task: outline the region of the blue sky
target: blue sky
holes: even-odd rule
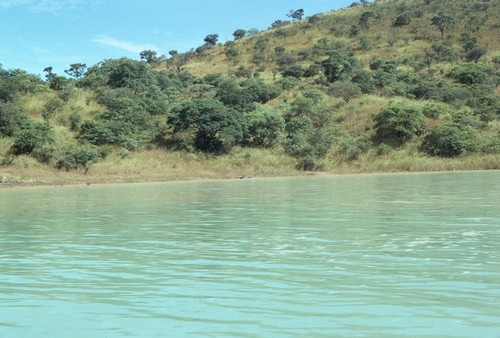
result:
[[[232,33],[239,28],[246,29],[255,28],[265,31],[276,19],[287,20],[286,14],[291,10],[302,8],[307,16],[348,6],[355,0],[234,0],[99,0],[0,0],[0,62],[4,69],[22,69],[34,74],[43,75],[43,69],[48,66],[52,66],[57,74],[62,74],[73,63],[84,63],[91,66],[105,59],[125,57],[139,59],[139,53],[144,50],[151,49],[168,56],[168,51],[175,50],[182,52],[202,45],[206,34],[219,34],[219,43],[233,39]]]

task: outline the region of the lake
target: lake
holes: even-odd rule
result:
[[[361,175],[136,184],[0,189],[0,337],[117,337],[122,336],[229,337],[415,337],[500,337],[500,171],[485,172]]]

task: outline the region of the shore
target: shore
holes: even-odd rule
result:
[[[211,179],[234,179],[252,177],[286,177],[319,175],[389,173],[408,172],[441,172],[491,170],[500,170],[500,155],[469,156],[451,159],[432,158],[394,153],[391,157],[364,158],[350,162],[337,162],[333,159],[325,161],[324,170],[311,172],[302,171],[295,169],[295,161],[287,156],[269,151],[259,151],[243,149],[230,155],[215,157],[210,157],[184,153],[168,153],[155,150],[135,153],[125,158],[111,157],[91,165],[87,170],[82,169],[69,171],[59,170],[50,165],[41,164],[29,157],[20,157],[8,165],[0,166],[0,188],[27,186],[50,186],[127,183],[204,180]]]

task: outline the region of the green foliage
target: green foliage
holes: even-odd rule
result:
[[[432,44],[431,48],[433,52],[433,58],[435,61],[442,62],[451,62],[456,61],[458,57],[453,46],[453,44],[452,40],[449,40],[441,42],[439,41]]]
[[[66,73],[72,77],[76,78],[77,80],[81,78],[85,73],[87,68],[87,65],[83,63],[74,63],[76,64],[71,64],[69,69],[64,71]]]
[[[326,127],[330,115],[329,111],[317,106],[313,98],[299,97],[291,104],[289,111],[285,115],[285,124],[286,138],[284,142],[284,148],[286,153],[298,159],[297,167],[302,170],[320,170],[322,167],[320,163],[329,151],[332,144],[332,134],[330,129]]]
[[[288,65],[281,67],[281,72],[282,76],[287,77],[292,77],[299,78],[305,75],[305,69],[301,66],[297,64],[290,64],[292,65]]]
[[[121,88],[127,88],[131,90],[133,94],[143,91],[152,85],[156,84],[156,77],[150,66],[146,63],[125,58],[119,59],[112,59],[104,61],[88,69],[87,74],[80,84],[90,88],[97,89],[100,87],[107,87],[112,89]]]
[[[363,28],[368,29],[370,25],[370,22],[369,22],[372,17],[374,17],[374,13],[371,11],[364,11],[359,18],[358,23],[359,21],[359,25]]]
[[[231,46],[226,50],[225,55],[230,59],[234,59],[238,57],[239,56],[239,52],[238,51],[234,46]]]
[[[2,69],[0,64],[0,101],[7,102],[12,102],[14,101],[23,95],[32,94],[42,91],[47,87],[42,80],[36,76],[19,69],[9,71]]]
[[[483,65],[469,64],[471,65],[456,66],[449,71],[447,75],[451,78],[457,80],[459,83],[467,85],[486,84],[496,80],[491,77],[495,77],[498,79],[500,73],[494,69]]]
[[[11,152],[15,155],[28,155],[32,153],[35,149],[39,149],[45,146],[54,142],[55,138],[53,130],[51,126],[47,123],[31,122],[23,129],[15,135],[11,148]]]
[[[243,38],[246,34],[247,33],[246,30],[242,29],[238,29],[233,32],[234,39],[237,40]]]
[[[379,142],[385,142],[399,146],[412,139],[422,132],[425,126],[426,119],[420,109],[410,104],[402,102],[396,102],[388,105],[380,112],[374,116],[376,136]]]
[[[140,55],[141,60],[145,60],[147,63],[151,64],[157,62],[158,60],[157,52],[152,50],[145,50],[141,52]]]
[[[77,138],[82,141],[88,142],[94,145],[116,144],[117,140],[115,134],[107,127],[104,124],[91,121],[85,121],[81,126]]]
[[[484,148],[483,146],[482,152],[488,154],[500,154],[500,134],[494,136],[489,142],[485,143]]]
[[[197,99],[177,106],[172,110],[168,119],[168,124],[172,126],[174,134],[185,131],[191,131],[194,135],[193,139],[195,148],[201,151],[213,153],[220,153],[228,151],[234,145],[238,144],[243,139],[244,123],[244,116],[237,111],[223,105],[220,101],[213,99]]]
[[[246,144],[250,146],[263,147],[271,147],[276,145],[281,142],[285,126],[285,122],[282,116],[278,113],[263,105],[258,104],[256,110],[255,110],[246,114],[247,126],[244,138]]]
[[[468,32],[464,32],[461,34],[461,38],[459,40],[462,44],[464,51],[467,52],[478,46],[478,40],[476,37],[470,36],[472,35]]]
[[[211,46],[215,46],[217,43],[219,37],[218,34],[209,34],[204,38],[204,42],[208,45]]]
[[[332,84],[329,89],[330,93],[335,97],[339,97],[343,99],[347,103],[353,98],[358,97],[361,93],[361,88],[356,84],[349,81],[337,81]]]
[[[433,17],[431,21],[431,24],[437,27],[441,35],[441,38],[444,39],[444,34],[455,25],[455,21],[451,16],[443,14],[444,13],[439,13],[439,14]]]
[[[408,25],[411,23],[411,18],[409,14],[407,13],[403,13],[405,14],[398,15],[394,21],[393,25],[397,27]]]
[[[336,146],[336,157],[341,160],[348,162],[358,160],[361,155],[365,152],[365,145],[357,139],[349,135],[343,135],[343,136],[336,138],[335,142]]]
[[[466,56],[466,60],[472,62],[473,60],[476,64],[487,52],[487,49],[479,46],[476,46],[467,52]]]
[[[280,94],[280,87],[266,84],[262,79],[256,78],[251,78],[239,83],[232,79],[228,79],[220,83],[218,87],[216,96],[222,103],[239,111],[250,111],[254,109],[254,103],[265,103],[276,97]]]
[[[9,102],[5,103],[0,100],[0,135],[8,136],[12,136],[28,125],[29,121],[29,116],[16,105]]]
[[[100,156],[98,152],[87,146],[77,147],[71,146],[67,146],[61,153],[57,158],[56,167],[59,169],[71,170],[75,170],[80,168],[87,169],[90,164],[95,162]]]
[[[79,128],[82,121],[82,116],[76,112],[72,112],[68,117],[69,127],[71,131],[77,131]]]
[[[458,156],[467,151],[471,152],[477,150],[479,143],[478,131],[469,126],[463,126],[456,124],[443,124],[431,128],[428,134],[426,134],[420,147],[423,152],[431,156],[450,157]]]
[[[288,77],[284,77],[278,80],[276,83],[281,89],[285,90],[289,90],[299,85],[301,81],[294,77],[292,77],[286,76]]]
[[[288,15],[286,16],[292,18],[294,20],[301,20],[304,15],[304,9],[299,9],[295,10],[290,10]]]
[[[356,68],[360,67],[360,65],[356,58],[346,49],[337,49],[328,51],[329,58],[321,62],[324,74],[329,82],[334,82],[341,79],[345,80]]]
[[[429,103],[424,106],[422,111],[425,117],[434,119],[438,119],[442,116],[444,116],[450,113],[450,112],[447,106],[443,104],[435,103]]]

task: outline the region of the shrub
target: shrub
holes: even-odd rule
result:
[[[411,17],[408,14],[404,13],[406,14],[402,14],[397,17],[396,18],[393,24],[394,26],[398,27],[402,26],[409,25],[411,21]]]
[[[449,111],[447,107],[443,104],[435,103],[429,103],[424,106],[423,111],[424,116],[428,118],[437,119],[442,115],[449,113]]]
[[[76,112],[72,112],[68,117],[69,127],[71,131],[75,131],[79,129],[82,119],[81,115]]]
[[[458,156],[467,151],[474,151],[478,148],[479,142],[478,131],[469,126],[463,126],[455,124],[444,124],[433,127],[424,138],[420,147],[421,151],[431,156],[450,157]]]
[[[278,144],[281,140],[285,126],[285,122],[281,115],[276,112],[271,110],[265,106],[261,105],[258,105],[256,110],[247,114],[246,113],[247,125],[247,129],[245,135],[245,143],[252,146],[265,147],[270,147]]]
[[[469,61],[477,63],[480,59],[482,57],[487,53],[487,49],[484,48],[479,46],[477,46],[468,51],[466,55],[466,60]]]
[[[114,134],[111,130],[101,123],[97,123],[92,121],[85,121],[81,126],[77,137],[79,140],[88,142],[94,145],[114,144],[117,140]]]
[[[0,100],[0,135],[11,136],[15,134],[25,126],[29,123],[29,118],[27,114],[15,105],[11,103],[5,103]]]
[[[347,104],[351,99],[360,95],[361,91],[360,87],[356,84],[349,81],[336,81],[330,86],[329,90],[331,94],[335,97],[339,97],[343,99]]]
[[[82,147],[68,147],[64,149],[62,153],[59,157],[56,164],[56,168],[68,170],[82,168],[88,169],[88,165],[94,162],[99,157],[99,153],[89,147],[84,146]]]
[[[15,155],[28,155],[32,153],[36,148],[40,148],[46,145],[54,142],[54,134],[51,126],[47,123],[31,122],[27,127],[23,129],[17,134],[11,147],[11,152]]]
[[[173,130],[174,134],[185,131],[193,132],[194,136],[193,142],[196,149],[207,152],[214,153],[221,153],[227,151],[232,146],[240,142],[243,138],[244,122],[244,118],[242,114],[231,108],[224,106],[220,101],[213,99],[197,99],[177,106],[173,109],[168,119],[168,123],[173,126]]]
[[[477,84],[481,84],[485,83],[488,78],[488,73],[493,73],[492,70],[486,67],[475,65],[471,65],[469,66],[458,66],[453,68],[447,75],[452,78],[458,81],[459,83],[467,85]]]
[[[483,153],[492,154],[500,154],[500,134],[499,134],[494,137],[486,144],[485,145],[482,150]]]
[[[381,142],[386,141],[395,145],[400,145],[412,139],[423,131],[426,121],[425,117],[419,108],[403,102],[396,102],[388,105],[380,112],[374,116],[376,134],[376,138]]]
[[[281,72],[282,76],[287,77],[292,77],[299,78],[303,76],[305,72],[305,70],[302,66],[295,64],[291,64],[293,65],[288,65],[281,68]]]

